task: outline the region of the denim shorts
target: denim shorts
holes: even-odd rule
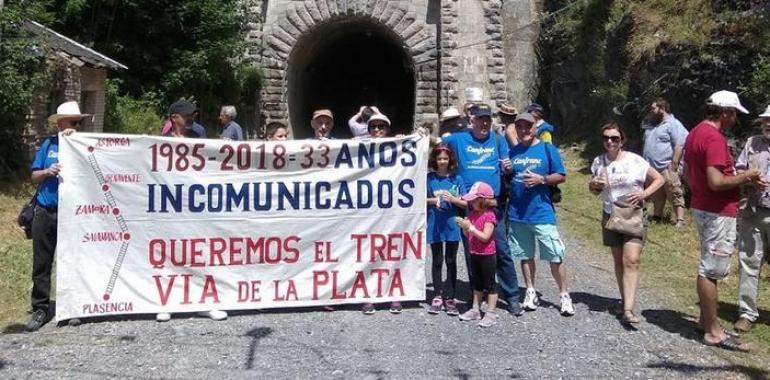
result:
[[[536,242],[539,250],[540,260],[555,263],[563,263],[565,247],[558,232],[556,225],[550,224],[529,224],[518,222],[510,222],[508,228],[508,241],[512,256],[519,259],[534,259]]]
[[[729,273],[732,256],[735,249],[736,235],[736,218],[724,216],[719,214],[693,209],[692,213],[695,220],[701,243],[700,252],[700,261],[698,271],[699,276],[715,280],[719,280],[725,278]]]

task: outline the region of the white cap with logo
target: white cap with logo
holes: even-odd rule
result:
[[[722,90],[716,92],[709,97],[706,103],[710,105],[713,105],[725,108],[733,108],[745,114],[749,114],[749,111],[741,104],[737,94],[734,92]]]
[[[764,113],[760,114],[759,117],[768,118],[770,118],[770,105],[768,105],[765,110]]]

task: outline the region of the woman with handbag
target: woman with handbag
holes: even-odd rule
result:
[[[664,178],[641,156],[623,149],[626,134],[616,123],[603,125],[601,132],[605,153],[594,159],[591,168],[593,176],[588,184],[589,190],[595,194],[601,194],[603,202],[602,237],[604,245],[610,247],[613,257],[616,277],[621,297],[622,307],[622,321],[627,324],[638,324],[641,320],[633,313],[638,282],[640,254],[644,243],[645,229],[644,200],[656,192],[665,182]]]

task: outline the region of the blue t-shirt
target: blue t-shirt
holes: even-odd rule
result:
[[[187,128],[188,130],[192,130],[197,136],[199,138],[206,138],[206,131],[204,127],[200,124],[194,121],[193,120],[192,126]]]
[[[463,178],[466,188],[462,191],[466,193],[475,182],[481,181],[490,185],[494,191],[496,196],[500,196],[501,186],[501,166],[499,160],[508,157],[509,151],[509,146],[506,138],[491,131],[487,138],[483,140],[476,139],[473,135],[471,130],[462,130],[443,138],[442,141],[452,149],[458,160],[458,167],[457,174]]]
[[[223,126],[221,135],[220,136],[221,138],[226,139],[238,141],[243,140],[242,127],[234,121],[230,121],[227,125]],[[205,135],[205,128],[204,133]]]
[[[510,149],[510,155],[513,171],[509,201],[508,216],[509,221],[531,224],[556,224],[556,218],[554,208],[550,196],[549,185],[537,185],[528,189],[523,182],[522,176],[527,169],[532,172],[541,175],[546,175],[555,173],[566,174],[564,166],[558,151],[553,145],[541,141],[534,145],[528,146],[519,144]],[[550,152],[551,161],[549,165],[546,149]]]
[[[30,168],[33,171],[46,169],[54,164],[58,163],[58,153],[59,149],[58,140],[58,135],[47,139],[42,143],[40,148],[36,154]],[[59,184],[58,177],[46,177],[40,185],[36,197],[38,204],[44,207],[58,207],[58,190]]]
[[[427,216],[427,240],[429,244],[433,243],[451,241],[460,241],[460,230],[454,218],[458,215],[458,209],[454,204],[448,203],[444,203],[441,208],[433,205],[428,205]],[[435,192],[439,190],[445,190],[455,195],[461,195],[465,194],[463,190],[465,186],[462,177],[452,174],[446,176],[442,176],[434,172],[429,172],[427,179],[427,194],[428,198],[436,197]]]

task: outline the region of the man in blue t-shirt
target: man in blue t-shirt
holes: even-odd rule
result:
[[[58,196],[60,165],[58,159],[59,145],[58,134],[44,140],[36,154],[30,167],[32,183],[38,183],[38,188],[35,198],[36,203],[34,217],[31,230],[33,251],[31,305],[33,311],[30,319],[25,326],[26,332],[33,332],[38,330],[53,317],[54,312],[50,308],[51,274],[57,242]],[[57,113],[48,118],[49,124],[55,124],[58,132],[65,136],[74,133],[82,124],[83,120],[92,115],[81,113],[77,102],[72,101],[61,104],[57,109]],[[75,326],[81,322],[77,319],[73,319],[68,322]]]
[[[547,261],[560,292],[560,310],[562,315],[571,316],[575,313],[571,298],[567,290],[567,279],[564,261],[564,245],[560,238],[556,225],[556,217],[551,195],[550,185],[554,185],[564,182],[566,172],[558,151],[552,144],[538,140],[536,133],[535,119],[530,113],[519,114],[514,123],[518,142],[510,151],[512,173],[508,219],[509,224],[508,229],[509,247],[513,256],[520,259],[525,284],[527,288],[522,305],[525,310],[533,311],[537,308],[539,301],[535,287],[535,266],[534,255],[537,250],[542,261]]]
[[[484,104],[479,104],[471,108],[471,119],[472,129],[458,131],[442,139],[456,154],[458,162],[457,174],[463,178],[466,187],[470,187],[474,182],[481,181],[490,185],[494,191],[498,204],[495,210],[498,222],[494,231],[497,259],[497,274],[502,292],[508,303],[510,312],[518,316],[522,313],[519,301],[518,279],[516,273],[514,263],[509,250],[506,235],[507,226],[505,215],[506,206],[501,196],[503,192],[501,179],[504,170],[510,170],[509,147],[505,137],[498,134],[491,130],[492,120],[492,113],[490,107]],[[467,239],[463,234],[463,243],[466,256],[466,264],[470,263]],[[463,194],[470,189],[465,188]],[[469,276],[472,271],[468,270]]]

